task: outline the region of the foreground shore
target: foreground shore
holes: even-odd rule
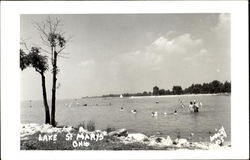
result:
[[[224,142],[223,145],[219,145],[213,142],[190,142],[186,139],[179,138],[173,139],[168,135],[167,138],[155,136],[147,136],[141,133],[130,133],[125,129],[121,129],[113,131],[102,131],[98,130],[90,131],[86,130],[81,127],[77,129],[71,126],[53,127],[51,125],[43,124],[42,125],[31,123],[33,124],[25,124],[21,125],[20,146],[21,150],[176,150],[180,149],[191,150],[201,149],[199,150],[221,149],[225,149],[231,146],[230,142]]]

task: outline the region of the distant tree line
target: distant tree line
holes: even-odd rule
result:
[[[122,97],[141,96],[148,96],[155,95],[153,96],[164,95],[172,95],[191,94],[207,94],[226,93],[231,93],[231,82],[227,81],[226,81],[223,83],[217,80],[215,80],[209,83],[197,84],[193,84],[190,86],[184,89],[183,90],[181,86],[173,86],[171,90],[160,89],[158,86],[153,87],[153,92],[149,92],[145,91],[141,93],[127,93],[121,94],[124,96]],[[121,95],[119,94],[110,94],[106,95],[101,96],[103,97],[118,97]]]
[[[109,94],[105,95],[102,95],[102,97],[119,97],[121,95],[115,94]]]
[[[182,88],[181,86],[173,86],[172,91],[169,90],[159,89],[156,85],[153,89],[153,95],[172,95],[189,94],[206,94],[227,93],[231,93],[231,82],[226,81],[223,83],[217,80],[215,80],[209,83],[197,84],[193,84],[187,88],[183,89]]]

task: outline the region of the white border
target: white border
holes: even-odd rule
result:
[[[1,3],[1,97],[1,142],[2,156],[3,160],[10,159],[75,159],[155,159],[204,158],[208,159],[217,158],[235,159],[242,158],[249,159],[249,119],[248,82],[249,78],[248,67],[248,16],[247,11],[248,1],[221,1],[217,2],[205,1],[195,1],[191,2],[183,1],[131,1],[105,2],[101,1],[95,2],[72,2],[67,1],[61,2],[48,1],[28,2],[9,2],[5,1]],[[20,14],[55,14],[106,13],[222,13],[224,12],[231,13],[231,27],[232,31],[231,36],[231,53],[232,97],[231,108],[232,116],[231,120],[232,136],[232,148],[223,150],[197,151],[105,151],[20,151],[20,136],[19,132],[20,116],[20,83],[19,58],[18,54],[19,46]]]

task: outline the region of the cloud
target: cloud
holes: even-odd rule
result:
[[[139,50],[132,52],[121,54],[115,57],[114,56],[110,62],[111,68],[115,66],[117,73],[119,70],[130,70],[131,72],[135,70],[143,72],[146,71],[153,71],[165,69],[169,66],[180,65],[179,63],[183,61],[183,60],[187,61],[194,60],[193,58],[200,57],[208,55],[208,51],[204,48],[203,40],[200,38],[195,38],[189,33],[185,33],[171,38],[167,35],[174,33],[173,31],[165,36],[161,36],[157,38],[150,44]]]
[[[140,49],[135,51],[127,52],[122,54],[118,54],[110,59],[109,64],[102,67],[103,71],[103,75],[96,75],[103,77],[103,76],[108,77],[111,84],[115,84],[119,87],[122,86],[126,86],[132,90],[139,86],[146,89],[148,86],[152,86],[157,84],[162,85],[172,85],[176,83],[180,83],[184,80],[180,79],[184,76],[190,78],[186,81],[191,81],[196,80],[195,76],[190,77],[189,75],[194,75],[201,72],[206,72],[206,68],[203,66],[210,66],[208,61],[210,55],[208,50],[205,46],[202,38],[193,36],[191,33],[185,33],[177,35],[177,33],[172,31],[171,37],[167,34],[163,34],[167,36],[160,36],[156,38],[152,42]]]
[[[216,24],[211,30],[211,36],[212,38],[209,43],[212,47],[210,47],[210,53],[217,57],[216,58],[215,61],[217,61],[217,64],[222,64],[222,63],[226,65],[227,64],[228,69],[230,66],[230,61],[231,45],[230,41],[231,37],[230,28],[230,14],[226,13],[223,13],[218,15],[218,19]]]
[[[176,32],[175,32],[171,30],[166,34],[167,39],[168,38],[174,35]]]
[[[225,13],[221,13],[223,14],[220,14],[218,18],[218,22],[216,26],[213,28],[211,29],[213,30],[221,32],[221,31],[223,32],[230,31],[230,14]]]
[[[207,52],[207,50],[205,49],[201,49],[200,52],[201,55],[205,55]]]
[[[195,52],[193,51],[197,52],[197,51],[203,43],[202,39],[198,38],[196,39],[192,38],[191,34],[187,33],[180,35],[171,39],[167,39],[166,37],[160,37],[153,42],[148,48],[147,46],[147,51],[156,53],[161,54],[191,54]]]
[[[91,59],[92,60],[88,60],[82,61],[77,65],[81,66],[85,66],[84,67],[93,65],[94,63],[95,65],[95,61]]]
[[[217,46],[219,46],[227,48],[229,47],[230,39],[230,14],[224,13],[223,13],[218,16],[218,21],[216,25],[210,30],[212,30],[212,34],[216,35],[214,37],[214,38],[216,41]]]

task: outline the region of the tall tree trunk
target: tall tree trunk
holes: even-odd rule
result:
[[[51,115],[51,125],[55,127],[56,125],[55,116],[56,106],[55,102],[56,104],[56,83],[57,77],[56,79],[57,71],[57,54],[55,50],[53,56],[53,77],[52,92],[52,101],[51,110],[52,108]]]
[[[43,73],[41,73],[42,81],[42,87],[43,95],[43,99],[45,110],[45,124],[50,124],[50,113],[48,104],[47,100],[46,85],[45,81],[45,77]]]

